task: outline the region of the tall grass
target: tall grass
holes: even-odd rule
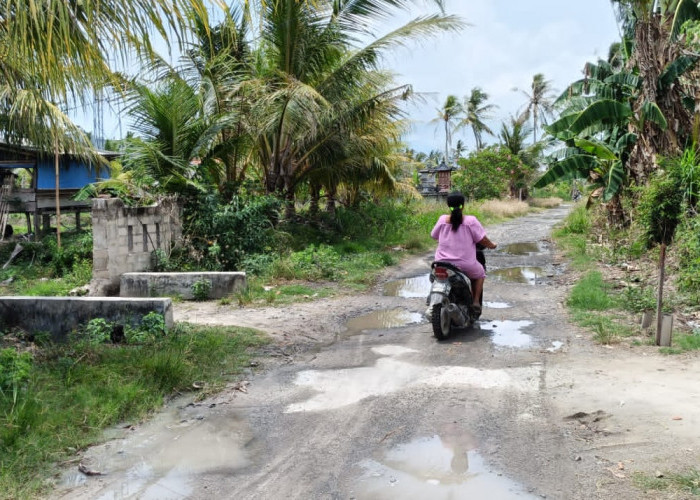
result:
[[[172,332],[155,342],[143,345],[107,345],[71,344],[45,347],[36,354],[30,379],[15,401],[0,390],[0,498],[28,498],[38,496],[43,490],[54,463],[68,458],[73,451],[82,449],[98,440],[105,427],[124,421],[139,420],[161,406],[165,397],[177,391],[188,391],[194,381],[206,380],[212,388],[223,384],[231,374],[236,374],[246,365],[250,355],[249,348],[263,344],[264,338],[252,330],[237,328],[196,327],[180,323]]]

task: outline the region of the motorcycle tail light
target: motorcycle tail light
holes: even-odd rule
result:
[[[449,276],[447,268],[437,267],[434,270],[434,275],[439,279],[446,280]]]

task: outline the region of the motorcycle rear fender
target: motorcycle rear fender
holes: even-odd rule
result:
[[[431,306],[442,303],[449,300],[450,286],[447,282],[439,282],[434,282],[428,297],[428,305]]]

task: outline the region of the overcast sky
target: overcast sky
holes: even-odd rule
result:
[[[444,132],[428,122],[436,116],[447,95],[454,94],[462,99],[474,87],[479,86],[490,95],[490,101],[499,106],[490,125],[495,133],[502,121],[521,110],[527,98],[512,88],[529,89],[534,74],[542,72],[558,92],[562,92],[568,84],[582,77],[582,70],[585,62],[607,57],[609,46],[620,38],[614,11],[609,0],[446,0],[446,11],[461,17],[471,25],[458,34],[447,34],[434,41],[426,42],[412,50],[402,50],[387,59],[387,65],[397,72],[399,82],[412,84],[415,91],[432,93],[423,103],[409,107],[409,116],[415,123],[405,142],[417,151],[444,150]],[[453,147],[458,138],[464,140],[470,150],[474,146],[470,131],[454,134]]]
[[[520,111],[526,100],[525,96],[513,88],[528,90],[534,74],[543,73],[559,93],[581,76],[584,63],[607,57],[609,45],[619,39],[619,31],[610,0],[445,0],[447,13],[457,15],[471,25],[458,34],[449,33],[405,49],[398,49],[386,58],[385,65],[397,73],[397,83],[413,85],[415,91],[425,94],[424,101],[408,106],[408,115],[413,123],[412,130],[405,138],[407,146],[426,153],[433,149],[444,150],[444,131],[431,122],[448,94],[454,94],[462,99],[474,87],[479,86],[490,95],[490,102],[499,105],[489,126],[496,132],[502,122]],[[116,115],[105,110],[104,131],[107,138],[123,137],[128,130],[123,116],[121,123]],[[461,138],[471,150],[474,146],[471,130],[454,134],[453,145]],[[76,121],[88,130],[92,129],[92,114],[77,112]],[[417,7],[405,21],[422,13],[436,12],[434,8],[424,9]],[[487,142],[495,142],[494,138],[486,137]],[[401,24],[401,20],[395,19],[393,23]]]

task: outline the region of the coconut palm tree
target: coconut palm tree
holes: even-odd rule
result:
[[[356,0],[349,2],[323,0],[307,3],[290,0],[268,0],[260,11],[261,17],[258,52],[260,64],[256,65],[253,77],[263,91],[251,110],[255,127],[257,162],[262,168],[265,185],[268,192],[280,194],[286,198],[289,216],[293,213],[295,188],[313,168],[323,169],[326,161],[333,163],[336,154],[344,156],[336,146],[375,118],[376,113],[389,113],[394,120],[400,118],[401,110],[398,103],[411,97],[411,87],[393,85],[387,74],[379,70],[379,57],[388,50],[416,39],[459,28],[463,25],[456,17],[438,14],[417,18],[383,36],[379,36],[360,46],[358,40],[365,40],[378,20],[406,9],[409,3],[390,0]]]
[[[444,160],[449,162],[449,153],[451,142],[452,134],[457,125],[457,121],[463,113],[463,108],[457,96],[452,95],[448,95],[442,107],[437,109],[437,116],[432,121],[432,123],[439,123],[444,127],[445,139]]]
[[[483,133],[494,135],[493,131],[486,125],[485,121],[491,117],[490,114],[497,106],[493,104],[486,104],[489,98],[488,94],[484,92],[480,87],[474,87],[466,98],[463,106],[464,116],[459,125],[461,127],[470,127],[474,135],[476,148],[479,151],[483,149]]]
[[[534,75],[529,92],[521,90],[521,93],[528,99],[522,115],[526,119],[532,118],[532,123],[533,143],[537,143],[537,129],[544,123],[546,123],[546,119],[552,115],[553,109],[553,103],[556,96],[552,87],[551,81],[547,80],[543,74],[539,73]]]

